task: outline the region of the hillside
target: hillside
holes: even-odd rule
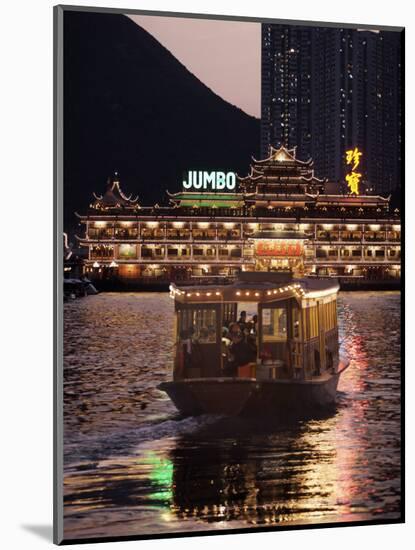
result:
[[[164,203],[166,190],[179,190],[183,172],[189,169],[219,169],[236,171],[242,174],[247,171],[251,155],[259,155],[259,121],[223,100],[190,73],[173,55],[148,33],[125,16],[121,15],[79,12],[66,12],[64,23],[64,180],[65,228],[71,231],[75,225],[74,210],[85,211],[91,199],[93,191],[100,193],[104,188],[107,177],[115,171],[119,172],[122,186],[126,193],[138,193],[140,204]]]

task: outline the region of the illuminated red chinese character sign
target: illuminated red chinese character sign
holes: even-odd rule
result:
[[[351,172],[345,176],[345,178],[351,194],[359,195],[359,185],[362,174],[356,171],[356,170],[360,163],[360,158],[362,154],[356,146],[355,148],[346,151],[346,164],[351,166]]]
[[[303,247],[301,241],[268,240],[270,241],[256,241],[255,251],[257,256],[287,257],[300,257],[303,253]]]

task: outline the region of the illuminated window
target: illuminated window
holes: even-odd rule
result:
[[[126,244],[123,244],[119,245],[119,258],[122,259],[129,259],[136,258],[137,256],[137,246],[135,245]]]
[[[281,308],[264,308],[262,311],[262,333],[264,342],[283,342],[287,340],[287,318],[286,307]]]
[[[179,311],[178,322],[179,320],[179,334],[184,334],[200,344],[215,344],[217,341],[217,334],[216,325],[217,321],[215,309],[202,308],[198,309],[192,309]]]

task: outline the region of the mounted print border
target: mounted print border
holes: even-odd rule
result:
[[[404,523],[404,304],[400,297],[404,279],[404,28],[75,6],[54,7],[54,362],[54,543],[65,544],[395,523]]]

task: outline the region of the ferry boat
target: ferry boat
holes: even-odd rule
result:
[[[335,404],[339,378],[348,366],[348,359],[339,356],[337,309],[338,281],[331,279],[294,279],[291,273],[243,272],[234,284],[184,287],[170,286],[170,293],[175,302],[175,351],[173,380],[159,384],[159,389],[165,391],[183,415],[215,414],[222,415],[307,415],[318,409],[325,409]]]

